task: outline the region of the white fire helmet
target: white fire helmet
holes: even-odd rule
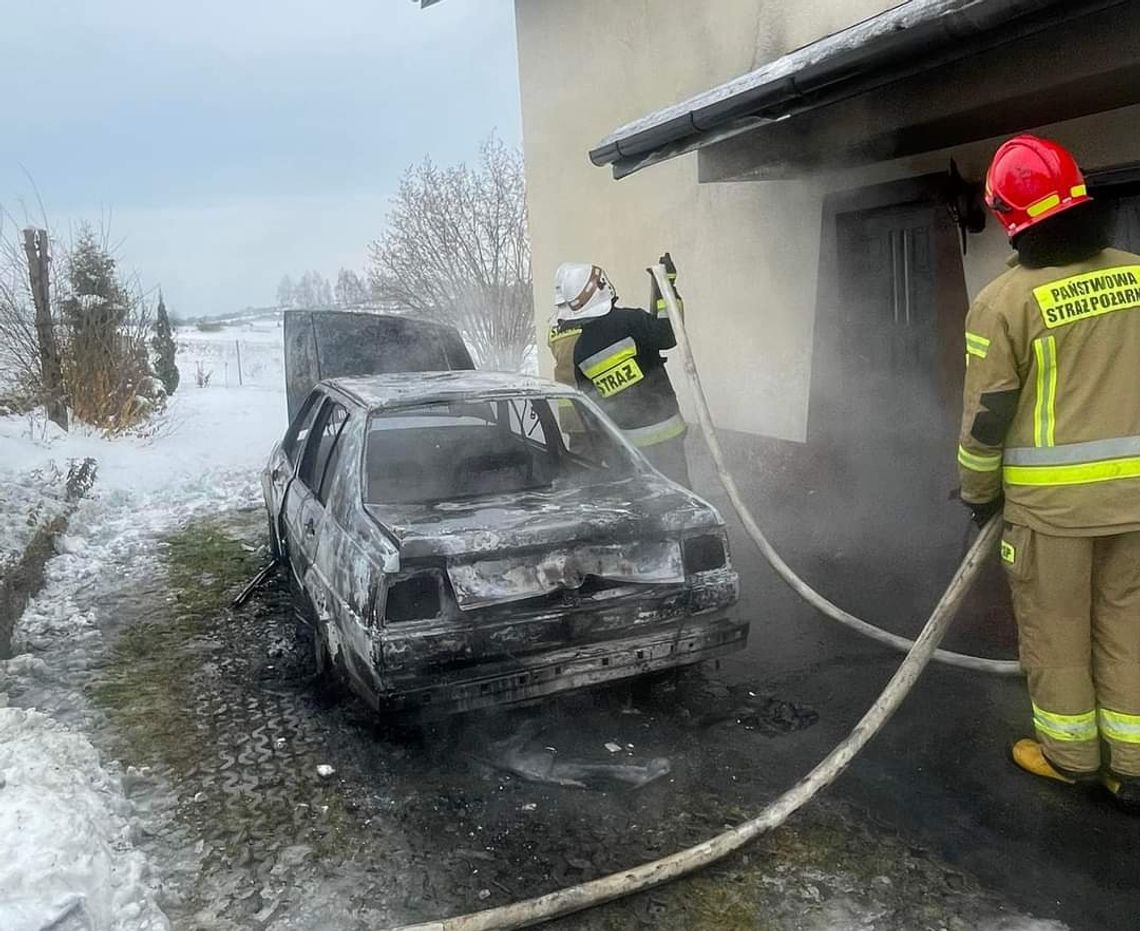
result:
[[[555,312],[558,320],[582,320],[602,316],[610,310],[617,296],[604,270],[595,265],[579,263],[562,263],[557,269],[555,277]]]

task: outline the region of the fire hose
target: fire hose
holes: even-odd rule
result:
[[[686,372],[691,381],[701,427],[721,481],[750,536],[783,580],[807,601],[831,617],[882,643],[907,651],[906,655],[877,699],[846,736],[810,772],[752,818],[701,843],[639,866],[534,898],[465,915],[405,926],[395,931],[504,931],[531,926],[608,902],[662,884],[712,864],[780,825],[838,777],[892,716],[932,659],[969,669],[1010,674],[1020,671],[1018,664],[941,651],[937,648],[1000,535],[1002,522],[999,514],[986,523],[914,642],[889,633],[838,608],[799,578],[778,555],[746,507],[726,466],[701,386],[675,295],[662,264],[650,269],[666,302]]]
[[[677,301],[676,294],[662,264],[650,268],[664,299],[682,357],[682,364],[689,380],[702,434],[716,467],[718,477],[747,533],[776,572],[801,598],[827,616],[878,642],[903,652],[912,649],[913,641],[882,629],[843,610],[811,587],[787,565],[763,532],[744,501],[729,470],[713,424]],[[1004,675],[1018,675],[1021,671],[1019,662],[978,657],[938,649],[932,657],[935,661],[968,669]]]

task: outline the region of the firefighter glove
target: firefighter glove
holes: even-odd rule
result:
[[[991,517],[1000,512],[1004,504],[1004,497],[1000,495],[998,497],[987,502],[978,503],[962,501],[971,510],[971,519],[979,528],[984,527]]]
[[[683,309],[683,301],[679,292],[676,287],[677,270],[669,252],[664,252],[656,262],[664,267],[668,279],[673,289],[677,299],[679,309]],[[650,304],[651,312],[659,317],[667,316],[665,301],[661,294],[656,279],[649,268],[651,279],[651,289]]]

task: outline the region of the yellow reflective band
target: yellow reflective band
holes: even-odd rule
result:
[[[993,472],[1001,469],[1003,457],[1001,452],[990,455],[981,455],[972,453],[959,445],[958,454],[958,462],[965,467],[978,472]]]
[[[991,344],[989,339],[977,334],[967,331],[965,335],[967,346],[973,345],[983,351],[988,349]]]
[[[1015,563],[1016,559],[1016,550],[1014,546],[1003,539],[1000,546],[1001,559],[1005,562],[1011,564]]]
[[[548,338],[548,345],[563,339],[579,336],[582,332],[582,328],[574,328],[562,331],[552,330]]]
[[[1108,268],[1068,277],[1034,288],[1033,292],[1046,327],[1054,328],[1112,312],[1140,307],[1140,264]]]
[[[1034,340],[1034,347],[1036,358],[1036,396],[1034,426],[1035,446],[1040,447],[1051,447],[1055,445],[1055,403],[1057,384],[1057,358],[1055,337],[1049,336]]]
[[[626,337],[596,353],[579,363],[579,368],[593,383],[602,398],[608,398],[643,380],[645,376],[636,360],[637,346],[632,338]]]
[[[625,437],[635,446],[642,448],[654,445],[682,435],[686,432],[686,425],[680,414],[676,414],[664,421],[645,427],[622,431]]]
[[[1087,188],[1085,184],[1082,184],[1071,187],[1070,194],[1073,198],[1087,196]]]
[[[633,339],[627,337],[613,344],[583,360],[579,365],[582,371],[587,377],[592,379],[609,369],[618,365],[627,359],[633,358],[637,353],[637,348]]]
[[[1065,715],[1048,712],[1033,704],[1033,719],[1036,729],[1058,741],[1069,742],[1077,742],[1094,740],[1098,737],[1097,716],[1095,711],[1072,715]]]
[[[1089,484],[1140,477],[1140,456],[1120,459],[1074,465],[1042,466],[1005,466],[1004,479],[1007,484],[1023,486],[1056,486]]]
[[[1027,214],[1032,218],[1038,217],[1061,204],[1061,198],[1059,194],[1053,193],[1033,203],[1026,208]]]
[[[1101,734],[1107,739],[1133,744],[1140,744],[1140,715],[1132,715],[1101,708],[1098,713]]]

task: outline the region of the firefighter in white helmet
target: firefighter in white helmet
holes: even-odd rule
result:
[[[626,436],[662,474],[682,485],[690,485],[683,439],[686,429],[661,353],[677,343],[662,301],[654,288],[655,313],[617,306],[617,294],[604,270],[594,264],[562,263],[555,274],[555,320],[551,330],[549,343],[556,362],[555,378],[577,386],[593,396]],[[574,424],[565,424],[573,446]],[[666,262],[671,278],[676,276],[670,260]]]

